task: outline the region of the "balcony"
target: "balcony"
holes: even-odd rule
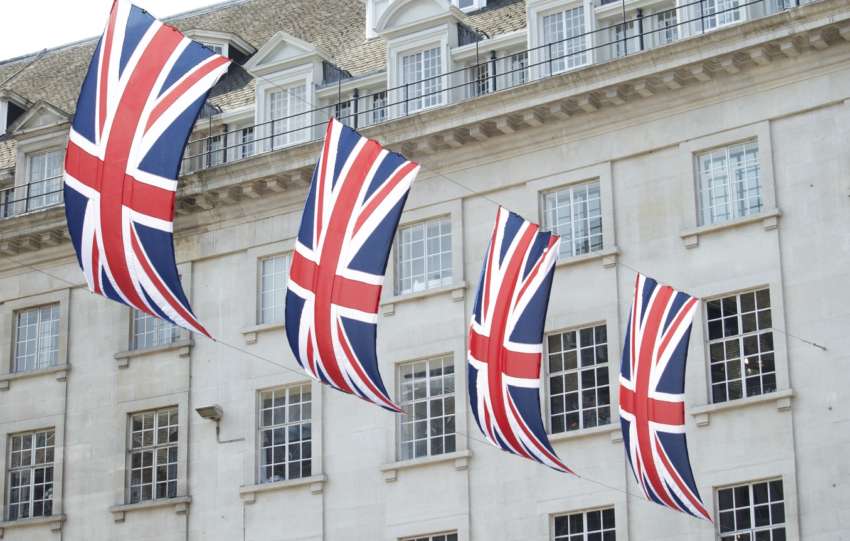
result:
[[[23,185],[11,187],[0,190],[0,219],[5,219],[38,211],[63,204],[62,176],[58,176]]]

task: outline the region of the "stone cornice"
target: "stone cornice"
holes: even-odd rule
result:
[[[836,46],[847,46],[850,41],[850,0],[823,0],[774,15],[732,26],[627,57],[532,82],[523,86],[430,110],[360,130],[363,134],[404,152],[407,157],[422,158],[446,150],[481,143],[497,137],[577,118],[577,125],[587,125],[586,117],[660,96],[670,98],[682,91],[717,82],[767,65],[774,69],[786,62],[812,56]],[[176,206],[178,234],[216,219],[206,211],[238,204],[261,205],[303,201],[320,144],[317,140],[183,176]],[[36,250],[68,240],[62,207],[58,207],[0,221],[0,254],[11,254]]]

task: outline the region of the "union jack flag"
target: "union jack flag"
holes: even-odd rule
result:
[[[377,313],[389,252],[410,187],[419,170],[419,166],[365,138],[335,119],[331,119],[327,126],[323,149],[314,172],[293,254],[285,306],[285,324],[288,341],[297,361],[311,377],[392,411],[402,411],[390,400],[379,371],[376,350]]]
[[[548,441],[541,415],[539,392],[543,331],[560,239],[553,234],[539,231],[538,226],[503,208],[499,208],[475,300],[468,340],[469,397],[472,413],[479,428],[489,442],[506,451],[534,460],[559,471],[573,473],[559,459]]]
[[[699,300],[638,273],[635,284],[634,297],[622,357],[619,395],[621,424],[625,449],[636,479],[649,499],[659,504],[700,518],[711,519],[698,493],[688,455],[685,432],[684,392],[686,359],[693,317]]]
[[[105,32],[98,43],[81,88],[67,146],[64,170],[65,209],[69,231],[79,262],[91,291],[204,335],[210,336],[194,315],[180,283],[175,262],[172,233],[177,177],[185,143],[210,89],[227,70],[230,62],[124,0],[114,1]]]

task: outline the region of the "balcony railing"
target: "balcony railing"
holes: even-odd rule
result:
[[[761,17],[798,6],[802,0],[694,0],[689,3],[654,12],[645,17],[623,18],[612,24],[558,41],[499,56],[492,56],[475,64],[433,77],[362,95],[356,89],[350,98],[315,108],[305,100],[300,111],[291,115],[190,141],[184,153],[181,175],[210,168],[288,147],[321,139],[327,119],[333,116],[355,128],[371,126],[523,85],[596,63],[603,62],[709,32],[718,28]],[[62,203],[61,181],[58,177],[0,191],[0,220]]]
[[[761,17],[798,6],[802,0],[695,0],[678,6],[630,19],[623,18],[610,25],[554,42],[497,57],[489,57],[479,63],[429,78],[401,85],[374,93],[360,95],[356,89],[352,96],[324,106],[316,107],[304,101],[302,110],[294,114],[230,131],[225,131],[191,141],[186,151],[181,172],[186,173],[217,166],[286,147],[322,139],[325,123],[332,116],[352,127],[359,128],[391,121],[424,111],[475,98],[494,92],[509,89],[595,63],[603,62],[709,32],[718,28]]]

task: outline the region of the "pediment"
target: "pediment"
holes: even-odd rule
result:
[[[70,120],[70,115],[58,108],[43,100],[37,102],[15,121],[15,123],[10,127],[9,131],[15,133],[24,132],[66,123]]]
[[[261,74],[282,69],[295,64],[304,63],[312,59],[316,61],[328,60],[329,56],[314,45],[280,30],[264,45],[256,53],[245,65],[245,69],[250,73]]]
[[[390,3],[377,22],[375,31],[379,34],[386,34],[395,32],[431,22],[440,22],[446,19],[461,19],[462,13],[447,0],[395,0]]]

